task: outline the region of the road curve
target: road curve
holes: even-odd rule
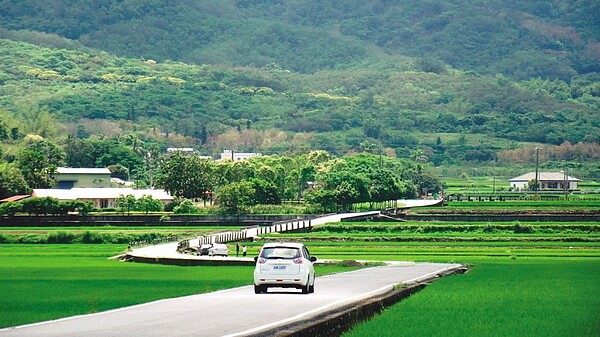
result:
[[[297,320],[307,319],[320,313],[360,301],[366,298],[388,291],[397,284],[415,282],[462,266],[455,264],[398,262],[390,265],[370,268],[318,277],[316,281],[314,294],[303,294],[293,289],[270,288],[268,294],[254,294],[253,288],[249,286],[203,294],[163,300],[94,314],[78,316],[0,330],[0,336],[56,337],[82,336],[91,337],[118,336],[122,337],[133,336],[223,336],[234,337],[255,333]]]

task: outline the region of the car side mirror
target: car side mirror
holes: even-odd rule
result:
[[[258,258],[258,256],[255,256],[254,259],[255,262],[257,262]]]
[[[317,257],[313,256],[311,256],[310,261],[312,262],[316,262],[317,261]]]

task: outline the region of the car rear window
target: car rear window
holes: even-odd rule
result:
[[[264,248],[261,253],[260,257],[267,259],[293,259],[301,257],[300,249],[293,247],[271,247],[269,248]]]

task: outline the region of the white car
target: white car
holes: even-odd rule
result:
[[[307,248],[302,243],[267,243],[261,249],[258,257],[255,257],[256,265],[254,272],[254,287],[255,293],[266,293],[269,287],[297,288],[302,290],[302,293],[314,293],[315,273],[313,264],[318,258],[311,256]]]
[[[213,243],[215,244],[204,244],[199,247],[198,252],[199,255],[217,256],[218,255],[224,256],[228,256],[228,249],[226,245],[218,243]]]

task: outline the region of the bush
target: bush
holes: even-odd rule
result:
[[[175,207],[174,208],[174,213],[179,214],[195,214],[199,212],[199,211],[194,202],[188,199],[184,199],[184,200],[180,202],[180,204]]]
[[[58,199],[49,197],[41,198],[31,197],[33,198],[28,198],[21,201],[20,202],[22,206],[21,209],[22,212],[27,213],[31,215],[52,214],[60,214],[62,209],[60,201]]]
[[[48,243],[66,244],[73,243],[76,237],[74,234],[68,232],[60,231],[58,232],[49,234],[47,240]]]
[[[183,201],[179,199],[177,200],[175,200],[168,203],[164,206],[164,211],[167,212],[174,212],[175,207],[176,207]]]
[[[101,234],[89,231],[85,231],[81,239],[82,244],[83,243],[90,243],[94,244],[103,243],[105,242],[103,235]]]
[[[30,244],[39,244],[48,243],[48,237],[44,235],[40,235],[28,234],[29,235],[19,236],[13,240],[13,243]]]
[[[4,215],[13,216],[17,213],[21,211],[21,203],[19,202],[8,202],[6,203],[0,204],[0,215]]]
[[[534,231],[533,227],[519,224],[520,223],[518,223],[514,225],[514,233],[518,234],[523,233],[533,233]]]

